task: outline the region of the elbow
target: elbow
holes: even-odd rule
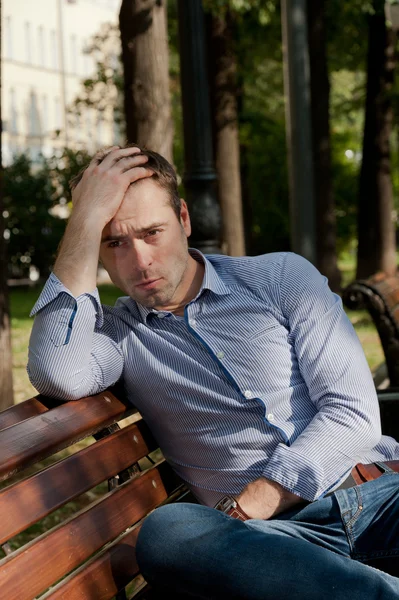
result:
[[[364,421],[363,434],[363,438],[367,451],[373,448],[380,442],[382,435],[381,423],[380,418],[369,418]]]
[[[60,373],[55,370],[47,369],[43,365],[39,367],[30,361],[28,362],[27,369],[28,377],[33,387],[41,394],[62,401],[77,400],[89,394],[84,394],[79,386],[77,387],[73,385],[73,380],[65,374]]]
[[[379,418],[378,420],[372,424],[370,436],[371,437],[372,447],[376,446],[380,441],[382,436],[381,420]]]

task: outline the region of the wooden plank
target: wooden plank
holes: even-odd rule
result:
[[[103,481],[108,479],[124,470],[158,447],[151,435],[147,435],[145,423],[141,423],[139,428],[138,424],[131,425],[32,476],[7,488],[0,493],[0,545],[59,507],[75,498]],[[144,440],[140,428],[145,436]]]
[[[50,455],[116,421],[130,412],[112,393],[107,391],[97,395],[66,403],[45,413],[29,419],[0,431],[0,481],[20,470]],[[135,410],[132,406],[131,413]]]
[[[4,429],[22,421],[45,412],[49,409],[36,397],[34,397],[11,407],[1,412],[0,413],[0,430]]]
[[[9,600],[32,600],[86,560],[103,546],[125,531],[167,498],[171,490],[163,484],[168,478],[161,476],[164,467],[171,468],[165,464],[157,468],[152,468],[136,479],[127,482],[110,493],[87,509],[33,541],[0,562],[0,597]],[[29,577],[20,576],[29,572]]]
[[[44,595],[39,600],[109,600],[114,597],[117,592],[126,587],[139,573],[139,568],[137,564],[135,555],[136,541],[142,523],[139,523],[121,536],[112,544],[66,578]],[[183,499],[187,492],[179,493],[168,498],[168,502],[178,499]],[[134,598],[138,594],[138,590],[135,591]]]
[[[139,572],[135,555],[136,541],[141,525],[137,525],[121,537],[116,544],[110,546],[107,550],[75,572],[43,596],[39,600],[110,600],[134,578]]]

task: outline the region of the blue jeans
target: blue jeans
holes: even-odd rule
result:
[[[186,503],[166,505],[155,510],[144,522],[138,538],[136,551],[138,563],[145,578],[157,590],[184,598],[244,600],[347,600],[388,600],[399,599],[399,474],[386,473],[378,479],[353,488],[337,491],[332,495],[282,514],[268,521],[253,519],[242,523],[212,508]]]

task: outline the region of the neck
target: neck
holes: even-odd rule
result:
[[[183,289],[183,293],[181,298],[179,298],[177,304],[168,309],[178,316],[183,316],[185,307],[199,292],[203,280],[205,269],[205,265],[194,260],[190,255],[185,279],[188,282]]]

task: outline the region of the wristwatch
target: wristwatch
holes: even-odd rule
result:
[[[216,504],[215,509],[219,510],[232,517],[240,520],[245,521],[251,518],[243,510],[235,498],[230,496],[225,496]]]

